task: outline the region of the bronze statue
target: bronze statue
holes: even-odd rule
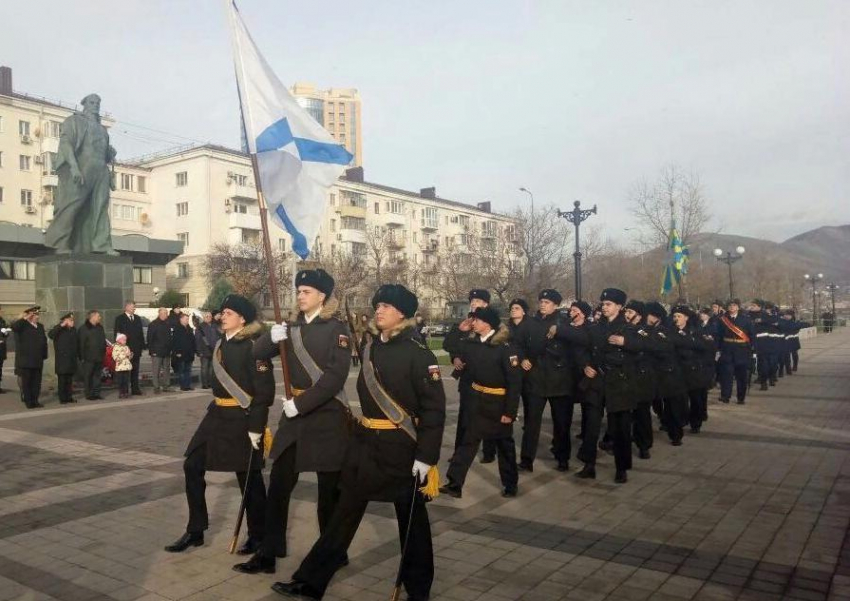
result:
[[[83,111],[70,116],[64,121],[54,166],[58,176],[58,190],[54,202],[54,217],[45,235],[45,245],[55,248],[58,254],[82,254],[93,253],[118,254],[113,250],[109,212],[110,191],[114,185],[108,164],[114,162],[116,151],[109,144],[107,129],[101,124],[99,111],[101,99],[97,94],[90,94],[81,101]]]

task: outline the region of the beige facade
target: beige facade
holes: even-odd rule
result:
[[[361,101],[358,90],[349,88],[333,88],[326,90],[319,90],[311,83],[296,83],[289,89],[301,106],[333,136],[336,141],[344,146],[354,157],[350,166],[362,166],[362,134]]]

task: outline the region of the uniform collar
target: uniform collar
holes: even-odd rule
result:
[[[481,343],[486,343],[496,332],[496,330],[492,329],[488,333],[484,335],[479,337]]]
[[[303,316],[305,323],[310,324],[322,311],[323,307],[321,305],[312,315],[308,315],[304,312]]]
[[[229,341],[241,332],[244,328],[244,327],[239,329],[234,332],[226,334],[225,336],[227,341]]]

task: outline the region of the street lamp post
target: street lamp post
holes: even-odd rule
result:
[[[816,287],[816,283],[824,277],[823,273],[811,274],[806,273],[803,278],[812,284],[812,297],[813,325],[817,328],[817,324]]]
[[[832,321],[835,325],[836,319],[835,292],[840,288],[833,282],[832,282],[825,286],[825,290],[829,292],[831,297],[831,305]]]
[[[533,277],[533,269],[534,265],[533,261],[536,260],[534,249],[535,242],[534,219],[534,197],[531,191],[524,187],[520,187],[519,190],[526,193],[530,196],[531,204],[530,233],[531,238],[529,252],[530,250],[530,257],[529,275]]]
[[[563,212],[559,210],[557,213],[559,217],[563,217],[573,224],[575,228],[575,250],[574,254],[575,268],[575,296],[578,301],[582,298],[581,265],[581,261],[582,255],[580,249],[580,241],[579,234],[580,224],[592,214],[597,214],[597,206],[595,205],[589,210],[580,208],[580,201],[576,200],[572,211]]]
[[[745,252],[745,247],[741,246],[736,247],[734,254],[732,251],[726,251],[725,255],[723,250],[718,248],[714,249],[713,253],[717,260],[728,265],[729,297],[730,301],[734,296],[734,288],[733,279],[732,264],[742,259]]]

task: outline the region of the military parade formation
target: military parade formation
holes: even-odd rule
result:
[[[443,343],[459,393],[457,432],[442,482],[438,469],[446,417],[444,378],[437,358],[425,343],[416,295],[399,284],[382,285],[372,296],[373,318],[365,330],[338,306],[333,276],[321,269],[300,270],[295,279],[297,318],[265,328],[250,300],[233,294],[226,297],[215,317],[196,323],[196,335],[216,329],[202,377],[213,398],[185,451],[184,470],[188,514],[185,532],[164,550],[177,554],[202,545],[210,521],[205,497],[205,471],[235,472],[242,496],[230,550],[247,558],[232,569],[245,574],[276,573],[278,558],[286,557],[290,498],[302,472],[315,472],[318,482],[317,520],[320,535],[289,581],[275,582],[273,590],[287,597],[321,599],[337,570],[348,564],[348,551],[370,501],[394,504],[401,554],[394,599],[403,588],[412,601],[428,600],[435,575],[427,502],[440,494],[460,499],[469,470],[482,448],[481,463],[497,462],[503,497],[521,495],[521,476],[540,468],[539,448],[548,444],[554,470],[570,474],[572,459],[577,460],[576,479],[596,479],[600,452],[613,455],[615,484],[627,483],[634,456],[649,461],[658,428],[675,448],[683,445],[686,431],[697,436],[709,419],[709,392],[719,386],[719,402],[745,404],[753,378],[762,392],[798,370],[799,331],[808,325],[797,320],[793,312],[756,298],[745,309],[737,298],[697,310],[683,303],[667,308],[657,301],[639,302],[617,288],[603,289],[596,307],[580,299],[567,303],[556,289],[541,289],[534,313],[525,298],[511,300],[505,321],[485,289],[470,290],[468,316],[448,332]],[[39,320],[39,307],[31,307],[9,325],[0,322],[1,337],[16,336],[15,368],[24,404],[37,408],[48,335],[53,340],[60,401],[69,404],[77,359],[83,359],[86,399],[101,398],[97,358],[103,355],[105,340],[98,310],[89,311],[85,324],[75,330],[73,314],[65,315],[47,334]],[[186,316],[162,314],[150,325],[146,342],[132,302],[116,322],[115,364],[122,363],[121,398],[139,393],[138,366],[143,348],[162,364],[169,351],[157,341],[160,329],[192,338]],[[273,436],[267,420],[275,397],[274,363],[283,357],[284,389],[280,419]],[[360,411],[355,412],[344,388],[353,363]],[[541,431],[547,403],[552,420],[551,434]],[[244,515],[248,534],[238,547]],[[522,423],[518,453],[514,423]],[[267,485],[262,474],[267,461],[271,464]],[[155,385],[168,390],[158,374]]]

